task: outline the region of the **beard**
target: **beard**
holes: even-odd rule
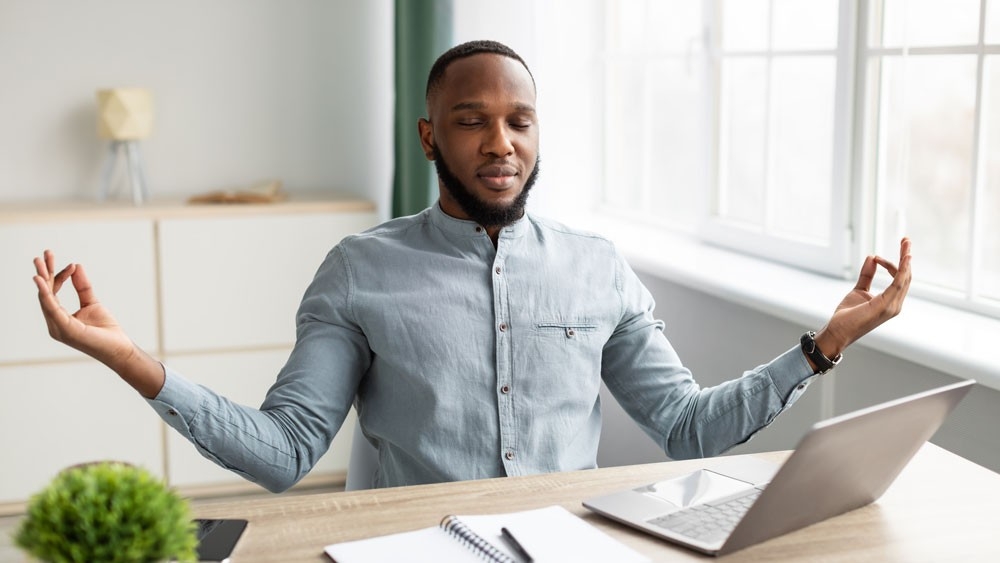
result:
[[[462,210],[471,220],[484,227],[495,228],[503,228],[519,220],[523,215],[528,195],[538,176],[540,159],[536,157],[534,166],[518,196],[509,204],[496,204],[483,200],[466,186],[451,172],[436,144],[433,148],[434,164],[440,181]]]

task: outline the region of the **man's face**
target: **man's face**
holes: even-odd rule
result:
[[[419,126],[422,145],[428,158],[434,160],[438,171],[441,206],[446,213],[455,217],[472,220],[486,227],[501,227],[521,217],[528,191],[537,174],[538,146],[538,125],[535,110],[535,91],[530,75],[518,61],[500,55],[479,54],[454,61],[446,70],[441,86],[428,100],[429,120],[421,120]]]

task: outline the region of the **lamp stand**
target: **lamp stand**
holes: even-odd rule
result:
[[[112,140],[109,145],[102,173],[100,190],[98,194],[98,201],[105,201],[111,193],[111,180],[120,154],[124,152],[129,182],[131,189],[133,204],[138,206],[149,199],[149,190],[138,141],[134,140]]]

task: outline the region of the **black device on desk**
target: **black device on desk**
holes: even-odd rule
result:
[[[198,526],[198,542],[197,550],[198,560],[204,562],[212,562],[227,563],[238,541],[247,525],[247,520],[239,519],[196,519],[195,521]]]

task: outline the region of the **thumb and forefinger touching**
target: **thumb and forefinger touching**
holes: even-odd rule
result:
[[[60,325],[69,322],[71,316],[61,305],[58,299],[57,294],[67,280],[71,280],[78,297],[81,309],[96,303],[96,298],[83,266],[78,264],[69,264],[56,274],[54,253],[46,249],[43,256],[34,258],[36,273],[33,279],[38,289],[38,298],[51,332]]]
[[[903,300],[908,290],[912,278],[911,265],[911,242],[909,238],[902,238],[900,245],[900,256],[898,265],[880,256],[870,256],[866,258],[855,289],[866,292],[870,290],[872,281],[879,265],[885,269],[893,279],[879,297],[884,301],[885,312],[894,317],[901,308]]]

